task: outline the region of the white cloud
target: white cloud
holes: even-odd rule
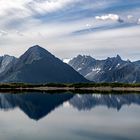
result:
[[[0,36],[4,36],[8,35],[8,32],[4,31],[5,30],[0,30]]]
[[[0,15],[5,15],[9,13],[10,13],[11,9],[20,10],[24,12],[22,13],[27,15],[31,12],[28,6],[30,5],[32,8],[36,8],[33,10],[35,10],[39,12],[46,11],[46,12],[48,11],[49,12],[57,10],[61,8],[66,5],[74,2],[74,0],[18,0],[14,0],[14,2],[10,0],[0,0],[0,4],[1,6],[0,11]],[[78,0],[75,0],[76,1]]]
[[[38,44],[44,47],[53,53],[57,56],[61,58],[67,57],[68,58],[76,55],[80,53],[84,54],[88,53],[92,55],[103,56],[111,55],[113,53],[120,53],[124,51],[124,56],[128,47],[128,52],[136,52],[140,49],[138,45],[140,44],[139,38],[140,34],[139,26],[137,24],[136,29],[130,29],[130,27],[125,30],[121,28],[118,30],[104,31],[102,30],[81,36],[67,36],[72,32],[89,28],[108,26],[112,25],[111,21],[117,21],[112,24],[116,26],[116,22],[120,22],[122,19],[128,23],[136,23],[140,24],[139,14],[140,10],[133,9],[133,11],[115,11],[111,11],[112,14],[101,14],[102,11],[106,13],[105,8],[111,7],[114,2],[118,3],[118,0],[92,0],[95,2],[90,1],[80,0],[13,0],[0,0],[0,21],[0,44],[1,48],[0,51],[1,55],[5,53],[18,56],[24,52],[27,48],[35,44]],[[67,18],[73,19],[74,14],[70,15],[72,13],[76,13],[79,9],[83,11],[77,15],[77,20],[71,20],[68,22],[58,22],[60,18],[67,16],[67,13],[61,12],[74,5],[72,4],[79,1],[82,5],[80,8],[78,4],[76,9],[70,9],[69,17]],[[55,21],[47,22],[42,20],[40,15],[51,12],[55,12],[58,10],[60,11],[58,15],[56,13],[56,17]],[[50,16],[51,14],[49,16],[43,17],[48,20],[55,17]],[[83,13],[89,15],[89,17],[83,17],[82,15]],[[96,16],[93,21],[93,16],[98,15],[100,12],[101,16]],[[90,14],[87,10],[88,9],[93,10]],[[97,20],[105,21],[107,22],[100,22]],[[116,51],[113,50],[116,48]]]
[[[116,14],[106,14],[108,15],[96,16],[95,19],[100,20],[106,21],[106,20],[119,21],[120,23],[121,19],[120,16]]]
[[[93,26],[90,24],[86,24],[86,28],[87,26],[88,28]]]
[[[140,17],[137,22],[137,24],[140,24]]]
[[[22,38],[24,35],[22,32],[18,31],[16,31],[17,35],[21,36]]]
[[[28,0],[14,0],[14,2],[10,0],[0,0],[0,6],[1,4],[0,12],[0,16],[5,16],[10,14],[11,16],[12,14],[12,12],[15,11],[16,12],[17,11],[21,11],[22,13],[22,15],[21,14],[17,13],[18,14],[20,15],[18,16],[23,16],[23,15],[26,16],[27,16],[29,11],[28,10],[25,6],[28,2]]]
[[[133,17],[133,15],[128,15],[127,17],[128,19],[132,19]]]
[[[41,13],[52,12],[58,10],[64,7],[65,6],[77,1],[78,0],[73,1],[75,0],[50,0],[36,1],[32,0],[29,4],[28,2],[28,6],[33,10],[37,12],[43,14]]]
[[[34,15],[38,13],[39,14],[49,13],[52,12],[62,9],[68,5],[68,7],[71,3],[79,1],[80,0],[14,0],[14,2],[11,0],[0,0],[0,19],[3,21],[9,21],[18,19],[18,20],[26,18],[33,18]]]

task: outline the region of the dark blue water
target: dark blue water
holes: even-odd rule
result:
[[[0,96],[0,140],[140,140],[140,94],[111,95],[93,94],[86,94],[82,95],[78,94],[74,95],[69,93],[56,94],[42,93],[33,93],[15,94],[1,93]]]

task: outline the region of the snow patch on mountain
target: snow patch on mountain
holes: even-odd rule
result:
[[[67,64],[68,64],[71,59],[65,58],[67,59],[63,59],[62,61]]]

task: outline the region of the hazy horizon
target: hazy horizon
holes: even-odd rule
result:
[[[55,55],[55,57],[59,58],[60,59],[64,62],[67,63],[74,58],[78,57],[80,55],[83,57],[91,57],[97,60],[104,60],[109,58],[120,57],[122,60],[127,61],[135,62],[135,60],[131,60],[127,58],[128,59],[125,59],[121,56],[118,54],[115,55],[117,56],[112,56],[104,58],[96,58],[91,55],[86,54],[88,55],[85,54],[81,54],[83,53],[79,54],[73,57],[69,58],[65,57],[67,58],[60,58]],[[47,49],[39,45],[34,45],[32,46],[27,49],[23,52],[22,53],[20,56],[16,56],[8,54],[5,54],[1,56],[0,54],[0,57],[7,56],[13,56],[17,58],[19,58],[25,53],[29,50],[28,49],[30,49],[30,48],[38,46],[38,47],[46,49],[48,51]],[[53,54],[50,52],[53,56],[55,54]],[[137,59],[136,61],[138,61]]]
[[[37,44],[46,49],[56,56],[61,59],[68,58],[72,58],[80,54],[85,55],[89,55],[97,59],[104,59],[108,57],[113,57],[118,54],[124,59],[130,59],[131,61],[140,60],[140,45],[140,14],[140,0],[129,1],[131,0],[64,0],[16,0],[13,2],[10,0],[1,0],[0,3],[1,6],[0,11],[0,17],[1,21],[0,26],[0,56],[5,54],[12,55],[18,57],[26,51],[30,47]]]

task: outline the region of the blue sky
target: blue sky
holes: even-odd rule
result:
[[[60,58],[70,58],[80,54],[92,55],[94,57],[100,59],[119,54],[125,59],[129,59],[133,60],[140,59],[140,0],[74,0],[11,0],[0,0],[0,42],[0,55],[7,54],[14,55],[18,57],[28,48],[33,45],[38,44],[44,47]]]

